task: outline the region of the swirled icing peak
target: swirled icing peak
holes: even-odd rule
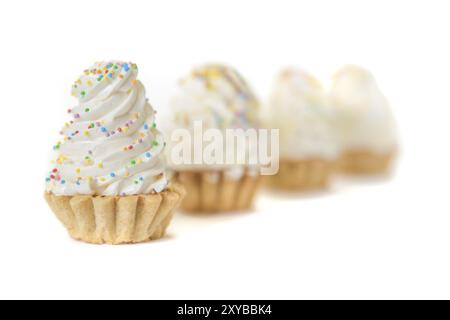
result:
[[[341,68],[334,76],[332,85],[329,96],[329,102],[336,112],[336,122],[337,136],[339,137],[341,148],[345,150],[352,149],[360,149],[369,150],[377,152],[390,152],[396,148],[397,138],[395,120],[391,111],[390,105],[378,86],[374,76],[367,70],[361,67],[353,65],[349,65]]]
[[[194,69],[189,75],[181,80],[178,92],[172,101],[172,108],[174,112],[174,119],[178,126],[190,127],[195,120],[202,120],[205,127],[222,129],[231,128],[244,128],[257,127],[259,123],[258,116],[259,103],[249,86],[236,70],[226,66],[213,64],[209,64]]]
[[[141,82],[136,79],[138,70],[136,64],[130,62],[110,61],[96,63],[82,74],[72,87],[72,95],[78,98],[78,105],[68,111],[74,118],[65,124],[61,131],[62,138],[53,148],[55,153],[51,168],[46,178],[46,191],[59,195],[87,194],[92,195],[128,195],[162,191],[167,184],[163,151],[165,144],[162,134],[157,130],[154,117],[155,113],[145,96],[145,89]]]
[[[309,73],[300,69],[290,67],[282,71],[276,80],[269,104],[269,109],[266,118],[269,127],[280,129],[280,156],[285,159],[333,158],[336,156],[337,151],[332,130],[332,113],[326,102],[326,96],[320,81]]]

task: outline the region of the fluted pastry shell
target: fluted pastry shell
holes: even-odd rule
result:
[[[177,171],[174,175],[175,179],[186,188],[187,194],[181,204],[181,209],[191,212],[213,212],[247,210],[252,207],[259,184],[260,176],[246,172],[240,177],[231,177],[223,170],[215,170],[205,171],[207,170],[191,171],[187,170],[185,171]]]
[[[61,196],[46,192],[44,196],[51,209],[67,229],[70,235],[75,239],[94,244],[112,244],[135,243],[158,239],[164,236],[166,230],[172,218],[175,208],[179,205],[185,194],[184,188],[178,184],[172,184],[169,188],[159,193],[122,196],[97,196],[85,195]]]

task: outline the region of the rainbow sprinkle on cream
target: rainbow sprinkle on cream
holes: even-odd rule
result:
[[[62,139],[53,146],[55,156],[50,170],[45,179],[47,191],[60,195],[90,194],[107,195],[126,195],[161,191],[166,187],[165,164],[162,151],[165,144],[161,133],[157,130],[154,120],[154,111],[146,99],[144,86],[136,79],[138,70],[136,64],[129,62],[110,61],[112,62],[98,62],[84,72],[72,85],[72,95],[78,99],[78,105],[67,109],[73,119],[65,123],[61,131]],[[134,181],[139,181],[138,186]]]

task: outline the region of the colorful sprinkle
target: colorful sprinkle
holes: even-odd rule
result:
[[[84,164],[88,166],[93,164],[93,160],[91,159],[89,158],[91,157],[86,156],[83,162]]]
[[[67,159],[64,155],[60,154],[57,159],[58,160],[56,160],[58,164],[61,164]]]

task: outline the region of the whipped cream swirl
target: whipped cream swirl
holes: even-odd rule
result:
[[[204,128],[228,129],[226,128],[253,128],[258,127],[259,123],[258,116],[259,104],[255,96],[249,86],[237,71],[229,67],[221,65],[211,64],[196,68],[186,77],[181,80],[179,86],[177,93],[171,102],[171,106],[174,113],[174,120],[179,127],[191,128],[194,121],[202,119]]]
[[[395,122],[389,103],[379,88],[373,75],[368,71],[358,66],[348,65],[339,70],[334,76],[333,83],[329,96],[330,103],[336,113],[335,126],[341,149],[344,151],[349,150],[367,150],[380,153],[388,153],[396,150],[397,138]]]
[[[84,73],[72,86],[72,95],[78,98],[78,105],[67,111],[74,116],[72,121],[66,123],[61,131],[63,138],[53,148],[56,153],[51,169],[46,178],[46,191],[59,195],[75,195],[79,194],[96,195],[129,195],[159,192],[165,189],[167,184],[163,151],[165,144],[162,134],[156,129],[154,110],[146,99],[145,89],[141,82],[136,79],[138,71],[136,63],[112,61],[96,63]]]
[[[189,74],[180,80],[177,92],[171,101],[171,113],[169,121],[164,122],[170,125],[165,129],[170,138],[176,129],[188,130],[195,139],[194,124],[201,122],[203,130],[212,129],[219,129],[225,138],[225,129],[258,129],[260,125],[259,112],[260,105],[249,85],[237,71],[230,67],[216,64],[207,64],[193,69]],[[175,164],[170,162],[171,168],[182,170],[225,170],[235,178],[239,178],[243,173],[244,166],[239,164]],[[250,141],[245,146],[241,146],[235,151],[241,154],[246,154],[248,159],[250,153],[257,148],[249,147]],[[169,154],[176,142],[169,140]],[[203,143],[203,148],[211,147],[214,142]],[[216,141],[218,148],[223,148],[219,141]]]
[[[333,113],[326,103],[326,97],[325,92],[320,82],[314,77],[308,73],[302,70],[294,68],[289,68],[281,72],[275,83],[275,84],[266,114],[266,123],[270,128],[280,128],[280,158],[292,160],[317,158],[324,159],[332,159],[336,157],[337,153],[336,142],[333,136],[332,123]]]

